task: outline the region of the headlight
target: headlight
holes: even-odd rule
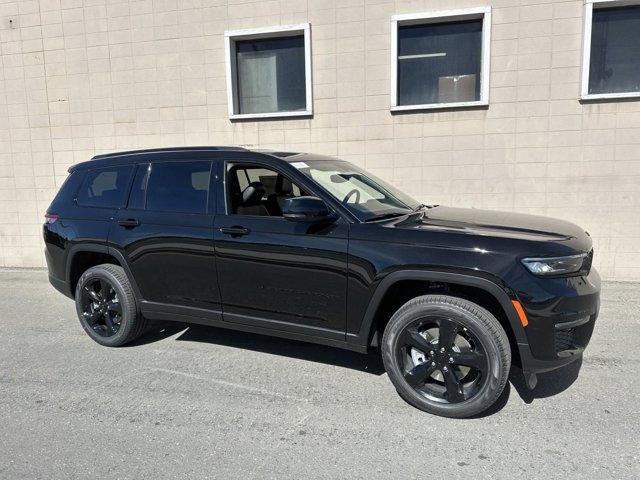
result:
[[[586,253],[577,255],[557,257],[526,258],[521,261],[527,269],[533,274],[543,276],[556,276],[573,274],[580,272],[585,264],[585,259],[590,255]]]

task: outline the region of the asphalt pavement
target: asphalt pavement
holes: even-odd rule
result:
[[[101,347],[85,335],[77,320],[73,302],[55,291],[47,282],[45,270],[0,270],[0,479],[146,478],[297,479],[387,478],[391,479],[500,478],[584,478],[595,479],[640,478],[640,382],[640,283],[605,283],[600,317],[582,364],[541,376],[534,392],[527,391],[516,373],[496,408],[477,419],[457,420],[434,417],[409,406],[397,395],[376,355],[362,355],[327,347],[206,327],[159,324],[133,346],[117,349]]]

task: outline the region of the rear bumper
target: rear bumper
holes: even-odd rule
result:
[[[529,296],[519,295],[529,321],[525,331],[528,343],[518,343],[523,372],[539,373],[560,368],[581,358],[590,340],[598,315],[600,303],[600,277],[595,269],[592,269],[588,276],[559,279],[535,279],[536,287]]]

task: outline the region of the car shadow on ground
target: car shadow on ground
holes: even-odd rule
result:
[[[536,399],[550,397],[558,394],[569,388],[577,379],[582,365],[582,360],[581,358],[559,369],[549,372],[538,374],[538,381],[536,387],[532,390],[528,389],[524,381],[524,377],[518,368],[513,368],[510,377],[511,382],[521,398],[527,404],[531,403]]]
[[[268,336],[208,326],[180,324],[171,322],[162,323],[154,322],[144,336],[128,345],[134,346],[152,343],[183,331],[175,340],[179,341],[200,342],[226,346],[332,365],[355,370],[380,376],[385,373],[384,367],[381,356],[375,353],[363,354],[333,347]]]
[[[226,346],[332,365],[380,376],[386,372],[379,352],[364,354],[327,346],[215,327],[169,322],[152,322],[146,334],[128,346],[142,345],[155,342],[180,333],[176,338],[177,341],[199,342]],[[581,359],[560,369],[550,372],[538,374],[538,383],[532,391],[526,386],[524,376],[518,367],[512,367],[507,385],[500,397],[492,407],[473,418],[487,417],[500,411],[507,403],[513,389],[527,405],[538,399],[553,396],[569,388],[577,380],[582,363]]]
[[[526,385],[524,376],[521,369],[515,366],[510,369],[509,381],[498,400],[488,409],[472,418],[482,418],[493,415],[504,408],[508,401],[511,394],[512,389],[516,391],[519,397],[527,404],[531,404],[537,399],[549,397],[559,394],[569,388],[577,379],[582,363],[581,359],[555,371],[538,374],[538,381],[536,387],[531,390]]]

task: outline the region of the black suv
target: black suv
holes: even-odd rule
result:
[[[531,389],[536,383],[536,373],[555,369],[581,358],[598,314],[600,281],[592,263],[592,242],[587,232],[568,222],[529,215],[423,205],[353,164],[333,158],[303,153],[255,151],[230,147],[195,147],[136,151],[101,155],[75,166],[47,212],[44,233],[50,281],[56,289],[75,300],[80,323],[91,338],[104,346],[121,346],[142,334],[147,320],[167,320],[216,326],[330,345],[361,352],[380,348],[388,375],[401,396],[412,405],[438,415],[462,418],[480,413],[495,402],[505,386],[512,363],[520,366]]]

